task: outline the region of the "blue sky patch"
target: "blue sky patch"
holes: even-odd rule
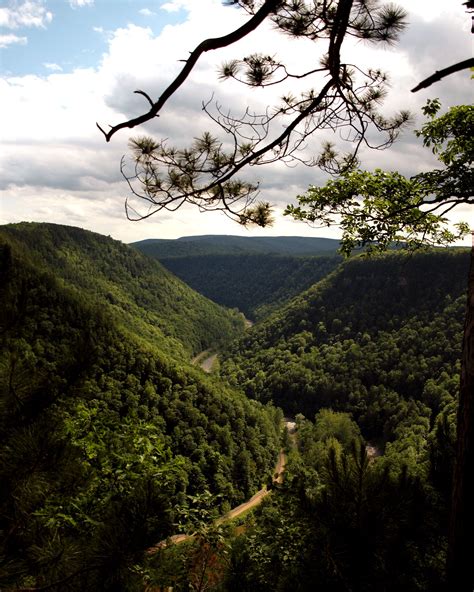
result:
[[[160,8],[160,4],[151,2],[140,2],[136,0],[95,0],[94,4],[72,7],[68,0],[53,0],[33,3],[52,14],[52,19],[41,26],[28,26],[12,22],[16,13],[17,18],[27,3],[9,0],[5,7],[0,9],[0,26],[0,39],[10,36],[21,38],[18,42],[10,42],[0,48],[0,76],[21,76],[29,74],[46,75],[56,71],[68,72],[78,68],[96,67],[106,49],[108,36],[113,31],[131,24],[150,28],[154,35],[158,35],[165,25],[180,22],[184,16],[183,11],[168,12]],[[9,26],[5,26],[6,14],[5,10],[9,11]]]

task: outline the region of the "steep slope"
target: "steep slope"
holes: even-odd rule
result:
[[[162,308],[147,309],[143,302],[163,296],[173,283],[160,288],[157,277],[150,277],[151,292],[138,293],[143,274],[162,273],[159,266],[147,262],[125,247],[91,233],[49,225],[22,225],[1,230],[0,243],[0,430],[2,441],[0,456],[0,530],[3,534],[0,549],[0,587],[45,588],[85,591],[139,589],[143,582],[142,567],[145,549],[178,529],[185,516],[199,509],[199,497],[209,490],[218,512],[244,500],[272,471],[278,447],[280,413],[251,401],[176,359],[179,353],[191,349],[188,344],[181,345],[177,338],[188,339],[189,331],[185,322],[173,334],[168,312],[179,315],[179,308],[164,302]],[[181,284],[176,281],[184,302],[199,303],[205,299],[190,300]],[[147,324],[163,317],[163,330]],[[136,311],[149,314],[138,322],[134,317]],[[110,290],[119,304],[106,296]],[[200,331],[197,323],[190,331]]]
[[[221,371],[232,383],[243,387],[248,395],[263,401],[273,401],[291,413],[301,412],[310,417],[323,406],[353,413],[367,437],[390,440],[403,417],[410,412],[410,405],[425,406],[423,413],[432,419],[448,399],[452,400],[457,385],[456,366],[459,360],[468,262],[468,253],[456,251],[438,251],[413,255],[393,253],[371,259],[357,258],[348,261],[325,279],[293,300],[288,305],[254,328],[239,342],[231,347]],[[399,418],[390,417],[398,404]]]
[[[262,323],[255,325],[239,343],[233,345],[220,369],[231,381],[244,387],[248,395],[261,400],[274,400],[296,415],[298,453],[290,455],[285,484],[249,523],[242,540],[233,546],[233,563],[240,569],[231,575],[229,589],[254,590],[402,590],[434,591],[447,589],[445,567],[454,459],[461,336],[465,312],[469,253],[465,251],[436,251],[411,255],[393,253],[373,259],[352,259]],[[288,562],[275,561],[284,556]]]
[[[218,345],[237,334],[243,327],[242,319],[238,315],[222,309],[193,291],[162,267],[159,263],[141,255],[134,249],[106,237],[76,228],[50,224],[23,223],[0,227],[0,233],[6,240],[15,241],[18,249],[22,249],[66,284],[105,306],[124,326],[163,347],[179,356],[195,354],[212,346]]]

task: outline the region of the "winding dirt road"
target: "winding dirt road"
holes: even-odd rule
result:
[[[265,486],[255,494],[246,502],[229,511],[229,512],[217,520],[216,523],[219,524],[237,517],[248,510],[260,504],[264,497],[266,497],[270,492]],[[278,483],[282,483],[283,479],[283,473],[287,459],[284,451],[280,450],[276,466],[275,467],[273,482]]]
[[[260,504],[262,501],[270,492],[265,486],[255,494],[247,501],[234,508],[216,520],[216,524],[218,525],[235,518]],[[194,535],[180,534],[172,536],[165,540],[161,541],[147,550],[147,555],[152,555],[161,549],[171,544],[178,544],[190,539]],[[279,453],[278,459],[275,467],[273,481],[275,483],[282,483],[284,470],[286,465],[287,457],[283,449]],[[285,422],[285,429],[287,429],[287,422]]]
[[[202,352],[192,359],[192,364],[200,366],[205,372],[210,373],[215,362],[217,358],[217,353],[212,353],[208,350]]]
[[[218,355],[217,353],[214,353],[210,350],[205,350],[200,353],[191,360],[192,364],[200,366],[205,372],[210,373],[213,367]],[[244,317],[245,328],[247,329],[253,326],[254,322]]]
[[[217,358],[217,354],[212,354],[207,357],[203,359],[200,363],[201,368],[205,371],[205,372],[210,373],[215,362]]]
[[[265,486],[257,492],[247,501],[234,508],[216,520],[217,525],[236,518],[237,517],[260,504],[265,497],[271,492]],[[151,555],[170,544],[178,544],[190,539],[194,535],[180,534],[176,534],[165,540],[161,541],[147,550],[147,554]],[[208,350],[201,353],[192,360],[193,364],[198,365],[207,372],[210,372],[217,357],[217,353],[212,353]],[[273,476],[273,482],[280,484],[283,482],[283,476],[287,460],[287,455],[282,448],[279,453]],[[284,422],[285,426],[284,429],[289,430],[290,436],[294,438],[295,424],[292,420],[285,418]],[[253,322],[246,320],[250,327]]]

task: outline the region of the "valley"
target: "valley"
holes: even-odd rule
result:
[[[264,239],[225,236],[221,237],[189,237],[175,241],[147,240],[132,245],[140,251],[158,261],[192,288],[214,301],[229,308],[237,308],[252,322],[263,318],[335,269],[342,261],[337,252],[339,244],[336,240],[298,237],[268,237]]]
[[[298,240],[254,241],[232,237],[197,237],[195,241],[147,241],[131,246],[74,227],[24,223],[0,227],[0,269],[1,479],[4,486],[0,500],[2,589],[113,590],[170,589],[186,592],[199,575],[203,590],[228,591],[313,590],[316,581],[321,590],[441,590],[444,576],[462,331],[469,252],[461,249],[396,252],[342,261],[331,242]],[[198,533],[176,545],[156,545],[183,532]],[[189,286],[170,272],[174,262],[181,278],[189,277]],[[281,429],[284,416],[291,430]]]

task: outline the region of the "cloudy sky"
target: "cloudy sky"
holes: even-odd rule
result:
[[[241,11],[216,0],[0,0],[0,224],[22,221],[46,221],[79,226],[128,242],[152,237],[171,238],[195,234],[300,235],[337,236],[334,230],[316,230],[282,217],[279,212],[310,184],[324,183],[325,176],[316,169],[278,165],[250,172],[261,184],[260,198],[275,204],[277,222],[272,229],[244,230],[221,214],[199,214],[191,209],[157,215],[140,222],[128,222],[123,211],[128,190],[119,171],[120,157],[126,153],[130,130],[121,130],[108,145],[94,123],[113,124],[146,111],[144,99],[132,91],[142,89],[156,99],[182,67],[182,60],[204,38],[226,34],[249,18]],[[397,3],[408,11],[410,24],[397,47],[376,48],[360,43],[348,43],[342,52],[354,63],[383,68],[390,74],[391,86],[383,111],[388,114],[403,107],[418,115],[427,98],[440,97],[444,107],[472,102],[472,88],[468,73],[459,73],[415,94],[409,90],[436,70],[472,56],[471,21],[459,0],[402,0]],[[180,146],[210,127],[201,109],[202,101],[213,97],[235,111],[251,106],[258,110],[271,102],[275,90],[253,92],[218,80],[217,68],[224,58],[241,57],[256,51],[284,56],[296,68],[316,63],[322,50],[316,45],[303,45],[282,37],[266,27],[224,52],[205,55],[195,72],[168,105],[158,120],[138,131],[163,137]],[[363,167],[370,170],[380,166],[412,175],[436,163],[412,132],[420,122],[419,118],[394,146],[385,151],[363,152]],[[474,224],[473,213],[465,209],[457,216]]]

